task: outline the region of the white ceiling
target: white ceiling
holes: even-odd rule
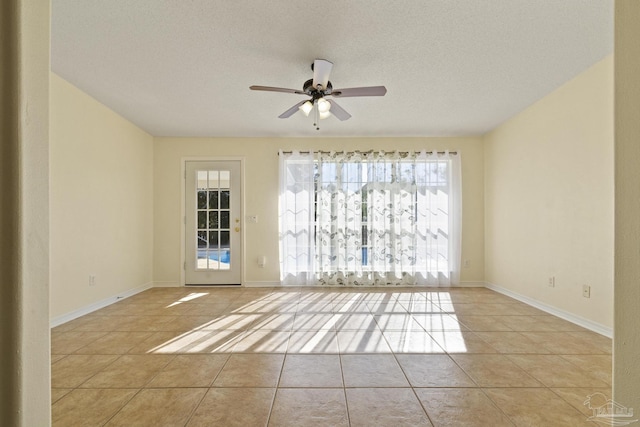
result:
[[[154,136],[438,136],[483,134],[518,113],[613,51],[613,0],[332,0],[318,1],[296,0],[52,0],[52,70]],[[333,117],[323,121],[319,132],[312,127],[312,119],[297,113],[287,120],[277,116],[304,98],[294,94],[249,91],[250,84],[300,89],[304,81],[312,77],[310,65],[316,57],[334,62],[330,79],[334,88],[385,85],[388,91],[385,97],[343,98],[338,103],[354,117],[342,123]]]

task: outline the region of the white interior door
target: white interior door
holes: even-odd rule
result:
[[[186,161],[185,192],[185,285],[241,285],[241,184],[240,161]]]

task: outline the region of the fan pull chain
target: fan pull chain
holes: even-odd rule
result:
[[[314,102],[314,124],[313,124],[316,128],[316,130],[319,130],[319,111],[317,106],[317,102]]]

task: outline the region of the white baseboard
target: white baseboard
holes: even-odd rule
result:
[[[575,324],[582,327],[610,338],[613,338],[613,329],[611,328],[566,311],[538,301],[534,299],[494,284],[485,281],[485,287],[510,297],[534,307]]]
[[[63,315],[57,316],[50,321],[50,327],[52,328],[60,325],[85,315],[105,307],[121,300],[127,298],[151,288],[153,283],[154,282],[149,282],[139,287],[134,288],[121,293],[91,304]]]

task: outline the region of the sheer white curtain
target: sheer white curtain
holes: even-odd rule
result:
[[[280,154],[281,188],[280,198],[281,278],[284,284],[356,285],[450,285],[458,282],[461,234],[460,156],[447,153],[352,152],[348,153]]]
[[[280,178],[279,210],[280,264],[281,280],[283,284],[302,285],[313,284],[315,280],[315,202],[315,169],[313,153],[306,154],[295,152],[284,154],[281,150],[279,154]]]

